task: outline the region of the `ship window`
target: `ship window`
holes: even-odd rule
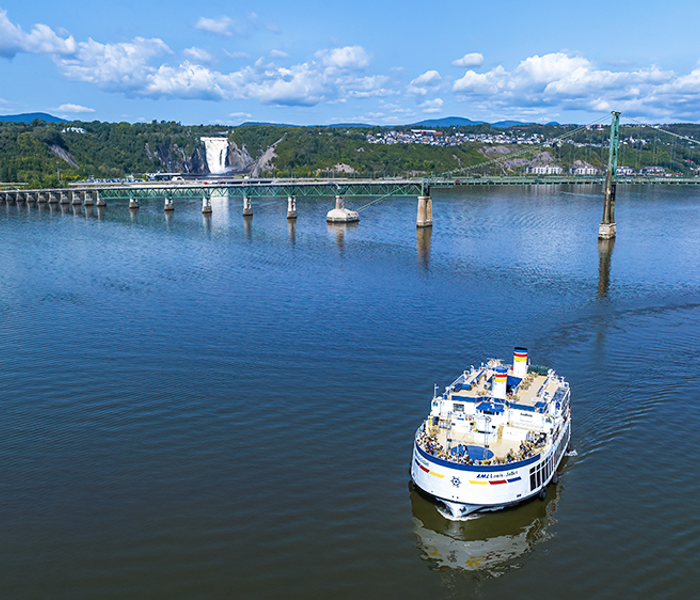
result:
[[[535,489],[536,487],[536,476],[534,472],[531,472],[530,479],[530,489],[531,491]]]
[[[458,403],[456,403],[453,405],[455,413],[456,412],[464,412],[464,404]]]
[[[541,472],[539,469],[536,474],[536,484],[538,488],[540,486],[542,481],[541,476]]]

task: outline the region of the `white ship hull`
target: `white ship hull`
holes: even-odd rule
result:
[[[448,518],[459,519],[477,511],[494,510],[517,504],[540,494],[554,478],[570,440],[570,429],[568,420],[556,441],[543,453],[520,462],[505,465],[483,466],[454,464],[431,456],[414,443],[411,477],[418,488],[431,496],[449,510]]]

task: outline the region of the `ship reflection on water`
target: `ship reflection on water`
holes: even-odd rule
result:
[[[467,521],[451,521],[443,518],[432,501],[410,484],[410,494],[413,516],[413,528],[421,558],[429,563],[431,569],[447,572],[481,572],[496,576],[518,566],[515,561],[532,551],[535,546],[549,538],[548,527],[555,522],[554,515],[558,501],[560,483],[558,487],[550,484],[546,500],[535,499],[513,508],[474,515]]]

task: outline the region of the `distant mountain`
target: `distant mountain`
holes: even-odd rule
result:
[[[506,120],[498,122],[490,124],[492,127],[503,128],[507,128],[515,126],[523,126],[531,125],[535,124],[531,122],[526,123],[526,122],[515,121],[511,120]]]
[[[288,124],[277,123],[263,122],[251,122],[247,121],[242,123],[237,127],[250,126],[261,126],[282,127],[301,127],[303,126]]]
[[[0,122],[15,122],[30,123],[37,118],[48,122],[58,123],[65,122],[70,122],[70,120],[68,119],[56,117],[47,113],[21,113],[23,114],[9,115],[0,115]]]
[[[438,119],[427,119],[407,126],[414,127],[448,127],[471,126],[485,123],[482,121],[475,121],[462,117],[456,117],[446,117]]]

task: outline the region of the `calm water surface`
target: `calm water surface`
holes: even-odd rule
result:
[[[171,218],[164,216],[161,202],[146,203],[136,214],[115,203],[101,211],[0,202],[0,597],[13,599],[252,598],[691,598],[698,593],[700,554],[697,382],[700,377],[700,198],[695,188],[623,188],[617,193],[618,240],[600,245],[596,238],[602,207],[599,189],[544,187],[540,189],[482,189],[434,194],[435,228],[415,234],[416,199],[388,199],[365,210],[358,228],[328,227],[323,220],[333,201],[300,199],[298,223],[286,223],[284,202],[259,200],[252,221],[243,221],[240,200],[218,200],[211,219],[202,218],[198,201],[180,202]],[[526,345],[534,362],[552,366],[572,383],[574,455],[545,499],[461,523],[450,523],[408,485],[412,435],[428,409],[433,383],[448,384],[463,368],[494,355],[509,360],[514,345]]]

